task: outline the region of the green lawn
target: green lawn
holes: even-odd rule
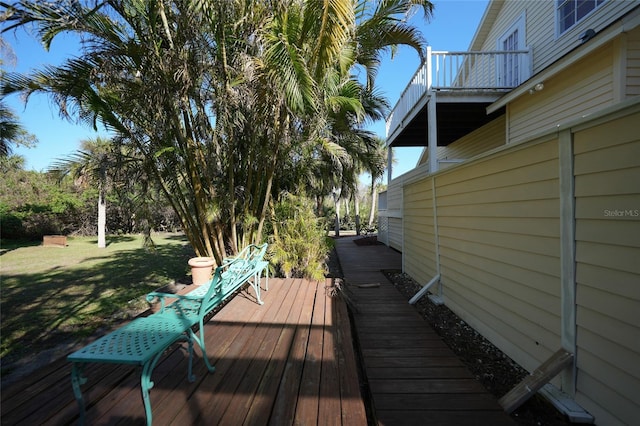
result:
[[[108,236],[106,248],[98,249],[96,238],[69,238],[67,248],[20,245],[12,246],[3,241],[0,253],[0,316],[1,356],[3,368],[24,356],[90,335],[100,328],[113,326],[127,317],[146,308],[145,294],[171,282],[183,278],[188,272],[187,262],[193,251],[182,234],[155,234],[153,238],[158,250],[151,252],[142,249],[142,236]]]

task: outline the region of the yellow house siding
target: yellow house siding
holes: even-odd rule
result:
[[[388,222],[389,242],[389,246],[399,251],[402,251],[403,238],[402,229],[402,218],[397,218],[389,217]]]
[[[424,284],[436,275],[437,271],[436,264],[435,233],[433,210],[433,197],[431,177],[406,186],[404,194],[404,228],[405,234],[404,251],[412,255],[405,256],[404,271],[413,277],[419,282]]]
[[[534,74],[542,69],[558,58],[558,51],[559,47],[555,47],[556,42],[555,29],[555,6],[553,1],[507,1],[501,9],[496,22],[492,28],[482,48],[484,50],[496,50],[498,39],[503,36],[510,26],[524,13],[526,18],[525,31],[525,45],[520,48],[532,48],[533,62],[532,70]]]
[[[633,31],[629,32],[627,39],[626,64],[627,67],[626,72],[626,96],[628,97],[640,95],[640,28],[635,28]]]
[[[601,382],[589,375],[584,374],[578,377],[577,386],[581,388],[600,388],[599,400],[593,400],[585,395],[579,395],[578,402],[584,407],[588,407],[589,413],[595,417],[595,424],[605,426],[624,426],[635,425],[637,422],[622,422],[611,413],[614,412],[628,412],[635,409],[635,405],[626,398],[619,395],[612,391]],[[603,410],[604,406],[611,408],[611,411]]]
[[[546,50],[546,57],[540,57],[535,67],[534,72],[538,71],[549,65],[580,44],[579,37],[588,29],[593,29],[597,33],[604,29],[611,23],[637,6],[637,2],[633,1],[626,1],[612,0],[604,3],[593,12],[564,33],[554,38],[553,45],[533,46],[539,50]],[[555,9],[552,4],[553,12],[549,20],[553,23],[549,30],[552,34],[555,34]],[[544,2],[547,3],[556,3],[554,2]]]
[[[388,185],[387,192],[387,210],[392,211],[398,210],[398,211],[402,209],[402,181],[394,180]]]
[[[438,160],[454,159],[468,159],[494,148],[504,145],[505,137],[505,115],[499,117],[482,127],[463,137],[446,147],[440,147],[438,153],[439,155]],[[441,164],[441,168],[446,165]]]
[[[560,304],[559,299],[559,222],[558,159],[557,140],[553,140],[503,151],[496,155],[461,166],[436,176],[437,209],[440,251],[441,272],[445,302],[483,334],[494,335],[492,340],[510,356],[526,368],[534,369],[559,347]]]
[[[632,424],[637,421],[640,410],[640,299],[640,185],[640,135],[638,128],[640,112],[576,132],[574,136],[574,161],[576,212],[576,232],[577,372],[578,393],[575,398],[595,415],[597,424]]]
[[[437,147],[438,160],[456,160],[461,159],[465,160],[481,154],[494,148],[504,145],[505,141],[506,117],[502,115],[489,123],[464,136],[446,147]],[[419,162],[422,166],[428,164],[428,151],[426,148],[421,156]],[[441,170],[456,164],[448,163],[444,161],[439,164]]]
[[[530,13],[527,9],[533,4],[528,1],[513,1],[511,2],[504,2],[499,12],[494,25],[490,30],[486,39],[482,46],[482,50],[487,51],[495,51],[497,47],[497,41],[519,18],[525,10],[527,15]],[[529,22],[529,16],[527,16],[527,27]],[[527,36],[529,33],[529,29],[527,28]]]
[[[583,60],[552,78],[544,82],[544,89],[531,95],[521,96],[509,105],[509,143],[519,142],[530,138],[534,135],[544,131],[553,129],[560,124],[596,111],[613,103],[613,55],[611,50],[613,42],[600,49],[588,58]]]
[[[614,0],[605,2],[593,13],[562,34],[556,34],[556,15],[555,2],[551,1],[529,0],[525,1],[505,1],[500,9],[496,19],[482,44],[482,50],[495,50],[497,46],[497,41],[505,32],[524,12],[526,16],[526,47],[532,49],[533,57],[533,75],[541,71],[579,45],[579,36],[588,29],[594,29],[597,33],[605,28],[619,17],[627,13],[637,6],[637,2]]]

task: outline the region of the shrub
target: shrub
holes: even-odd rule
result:
[[[326,271],[326,260],[329,250],[325,239],[326,233],[323,229],[322,220],[315,216],[313,202],[305,196],[285,193],[274,207],[272,215],[272,234],[270,238],[270,254],[272,264],[276,265],[285,277],[303,277],[319,280],[324,279]]]

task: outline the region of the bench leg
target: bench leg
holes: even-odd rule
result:
[[[165,349],[156,354],[156,355],[143,365],[141,376],[141,389],[146,418],[146,422],[147,426],[152,426],[152,413],[149,390],[153,388],[154,384],[151,377],[153,370],[168,347],[168,345]],[[187,335],[183,335],[179,340],[187,340],[189,348],[188,379],[191,382],[195,381],[195,377],[192,372],[193,346],[192,340]]]
[[[189,332],[190,340],[197,342],[202,352],[203,358],[206,366],[209,372],[212,373],[215,371],[215,367],[211,365],[206,352],[206,347],[204,339],[204,324],[202,319],[200,319],[199,324],[199,332],[200,336],[193,332],[190,328],[188,332]]]
[[[151,375],[154,368],[159,359],[162,355],[164,351],[162,351],[154,356],[154,357],[143,365],[141,376],[141,390],[144,407],[145,411],[146,421],[147,426],[152,426],[152,412],[149,391],[155,385],[151,379]]]
[[[261,295],[260,294],[261,290],[260,285],[260,275],[261,275],[260,271],[259,271],[255,273],[253,278],[253,282],[250,282],[250,284],[254,289],[256,296],[257,302],[261,305],[265,304],[264,303],[261,299]]]
[[[193,367],[192,369],[193,361],[193,341],[191,337],[192,336],[187,336],[188,346],[189,357],[188,370],[188,378],[189,382],[194,382],[196,378],[194,374],[193,373]]]
[[[71,376],[73,392],[79,406],[79,424],[84,426],[85,422],[85,405],[84,400],[81,389],[81,385],[85,384],[87,382],[87,378],[83,374],[84,364],[79,364],[74,362],[72,365],[72,374]]]

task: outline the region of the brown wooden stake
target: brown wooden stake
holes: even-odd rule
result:
[[[573,354],[563,349],[555,353],[531,374],[524,379],[498,401],[503,408],[509,415],[525,402],[556,375],[573,362]]]

